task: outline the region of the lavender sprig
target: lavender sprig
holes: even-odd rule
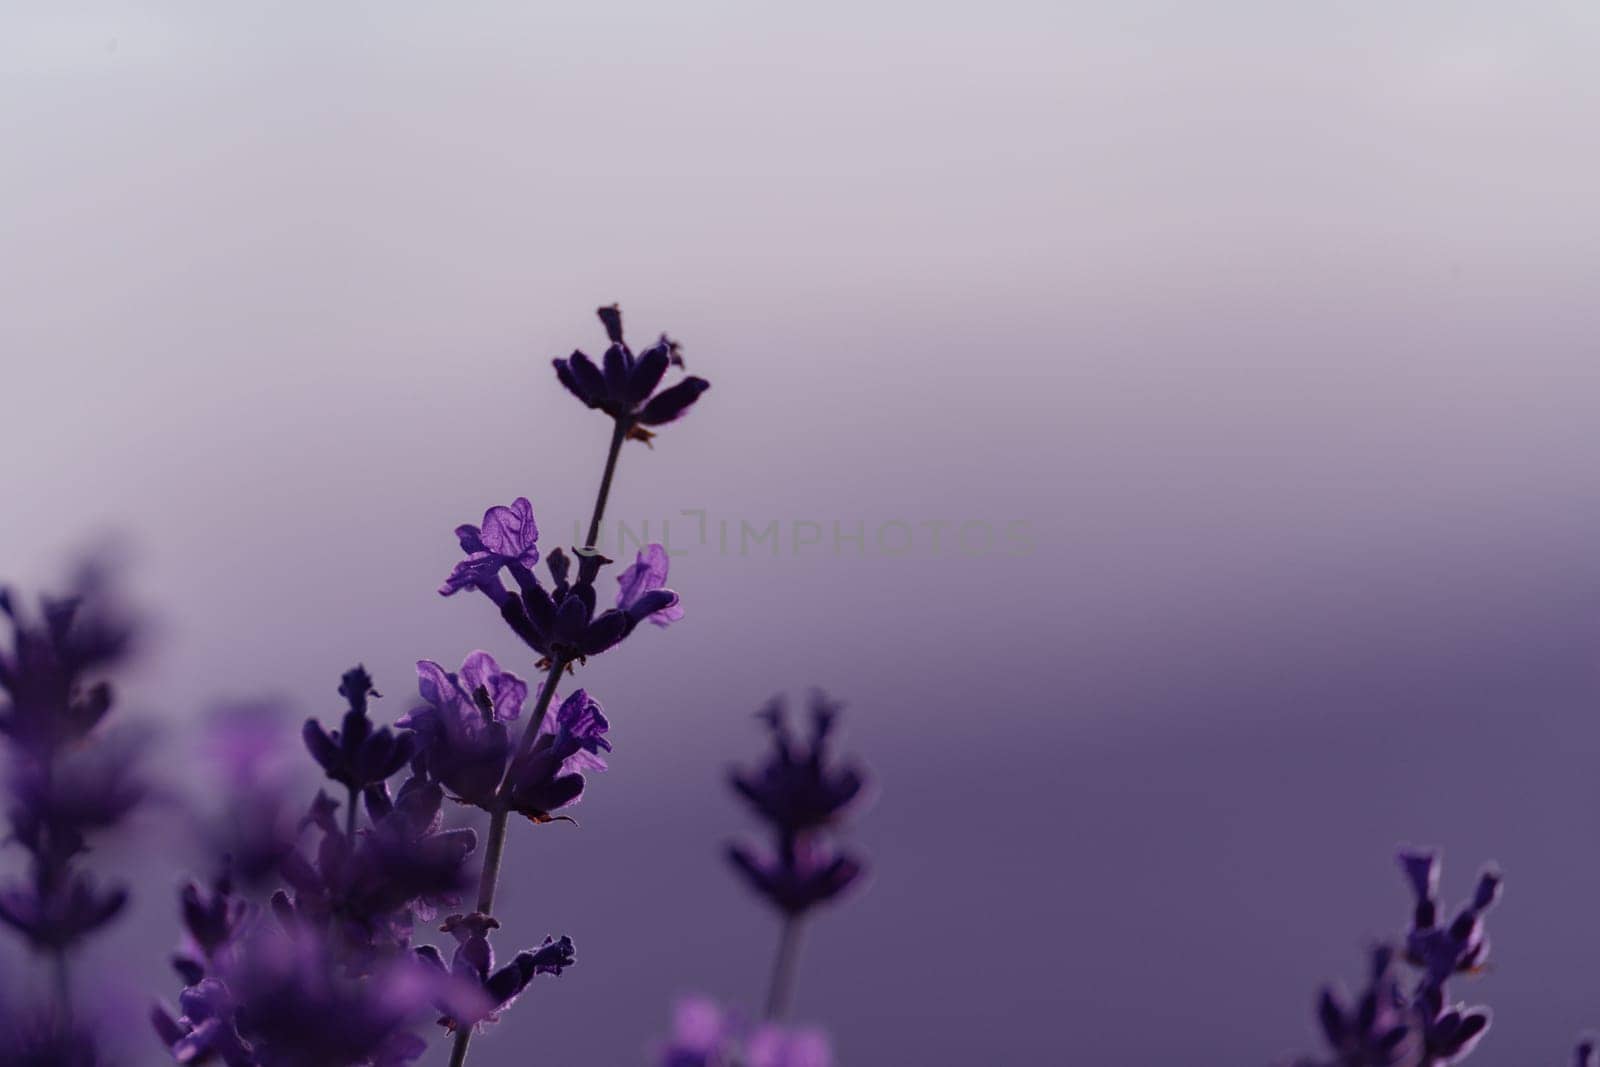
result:
[[[770,732],[773,747],[766,761],[754,770],[735,770],[729,775],[732,787],[766,824],[774,841],[768,852],[737,841],[727,846],[728,859],[751,887],[781,914],[782,923],[765,1009],[767,1019],[782,1019],[792,1000],[803,920],[813,909],[837,897],[860,879],[865,869],[861,859],[834,844],[832,832],[863,795],[866,774],[852,762],[835,763],[829,746],[840,708],[819,691],[811,697],[811,733],[803,743],[792,734],[783,699],[774,699],[758,715]]]
[[[1373,948],[1367,987],[1352,1006],[1338,990],[1325,987],[1318,1001],[1318,1021],[1332,1058],[1298,1061],[1296,1067],[1439,1067],[1460,1062],[1472,1052],[1489,1028],[1491,1017],[1488,1008],[1449,1002],[1446,983],[1458,975],[1478,973],[1487,958],[1488,944],[1482,916],[1500,898],[1501,876],[1493,866],[1481,872],[1474,894],[1447,926],[1439,926],[1439,858],[1435,851],[1403,849],[1397,858],[1416,901],[1401,953],[1388,944]],[[1420,973],[1409,995],[1404,991],[1393,967],[1398,956]]]
[[[598,703],[580,689],[560,705],[553,730],[545,727],[561,674],[620,643],[645,619],[664,626],[682,616],[677,594],[665,588],[666,552],[655,545],[622,574],[616,607],[597,612],[596,578],[608,561],[596,548],[623,442],[632,439],[649,444],[655,434],[649,429],[678,419],[710,385],[690,376],[657,393],[669,366],[683,366],[678,345],[666,337],[636,356],[624,339],[620,310],[613,305],[598,311],[610,343],[600,368],[580,351],[554,364],[559,381],[588,407],[603,411],[614,420],[611,438],[584,545],[577,548],[576,576],[567,555],[557,548],[544,559],[552,582],[548,590],[533,571],[540,558],[537,523],[527,498],[486,511],[481,526],[463,525],[455,531],[465,556],[438,590],[444,596],[469,588],[488,596],[516,635],[541,656],[537,666],[546,672],[526,726],[514,742],[505,723],[517,717],[502,702],[520,681],[478,662],[482,682],[468,678],[467,663],[460,674],[433,679],[428,704],[405,723],[420,740],[419,763],[453,779],[460,799],[491,813],[475,915],[463,918],[456,930],[470,932],[454,957],[487,988],[507,972],[490,973],[492,914],[511,812],[520,812],[538,824],[560,817],[551,813],[577,800],[584,786],[581,768],[601,769],[607,723]],[[450,1059],[451,1067],[463,1067],[475,1025],[458,1025]],[[502,571],[509,571],[518,588],[515,595],[504,586]],[[565,966],[571,962],[571,943],[564,938]],[[519,708],[526,686],[514,702]]]
[[[0,1027],[10,1030],[14,1048],[45,1061],[91,1065],[98,1061],[92,1034],[74,1022],[69,962],[72,951],[123,912],[128,890],[118,885],[102,887],[79,864],[92,839],[123,824],[149,792],[139,775],[136,742],[105,735],[102,724],[114,705],[113,690],[103,676],[126,660],[135,636],[131,625],[110,608],[106,578],[98,567],[85,568],[72,596],[42,599],[37,615],[25,612],[8,590],[0,589],[0,609],[11,630],[10,648],[0,648],[0,744],[8,765],[8,838],[29,853],[28,878],[0,888],[0,921],[15,930],[36,953],[48,959],[54,978],[54,1005],[45,1013],[0,1020]]]

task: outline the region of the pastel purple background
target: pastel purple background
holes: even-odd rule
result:
[[[619,299],[637,336],[668,328],[715,387],[688,421],[624,456],[613,515],[656,523],[692,508],[737,523],[1024,522],[1032,554],[935,552],[926,527],[905,556],[822,547],[740,555],[696,546],[673,565],[689,618],[585,669],[615,721],[616,758],[571,827],[515,828],[504,896],[510,941],[570,932],[582,957],[476,1047],[473,1063],[637,1064],[681,992],[756,1000],[775,929],[718,864],[718,843],[748,826],[719,785],[723,768],[761,745],[748,713],[773,692],[821,683],[851,705],[849,744],[875,768],[882,791],[856,835],[876,866],[872,888],[819,923],[806,947],[797,1015],[829,1025],[844,1064],[1259,1064],[1311,1043],[1309,1000],[1324,976],[1356,977],[1363,944],[1405,917],[1390,851],[1401,840],[1444,845],[1452,897],[1489,856],[1508,871],[1493,973],[1464,991],[1494,1004],[1497,1024],[1475,1065],[1560,1063],[1579,1029],[1600,1024],[1599,501],[1595,486],[1600,20],[1591,4],[811,3],[691,3],[220,5],[8,5],[0,21],[1,572],[36,583],[102,530],[133,539],[136,589],[159,613],[160,641],[128,700],[178,733],[216,699],[270,692],[326,717],[339,671],[365,660],[396,717],[409,707],[412,661],[487,647],[512,664],[523,656],[484,603],[432,593],[455,556],[450,528],[524,492],[558,541],[588,512],[606,427],[558,390],[547,360],[600,337],[592,307]],[[160,973],[182,850],[152,831],[137,916],[103,946],[104,979]]]

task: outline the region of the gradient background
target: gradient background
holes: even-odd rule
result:
[[[489,648],[511,665],[526,657],[482,601],[433,594],[456,557],[451,527],[524,492],[553,540],[588,513],[607,426],[558,389],[547,360],[601,339],[591,308],[621,300],[636,339],[667,328],[714,387],[687,421],[624,456],[611,514],[635,523],[702,507],[715,519],[867,523],[869,545],[722,553],[701,545],[673,564],[689,618],[590,665],[582,677],[612,713],[617,755],[571,826],[513,833],[505,944],[570,932],[582,958],[475,1047],[473,1063],[637,1064],[681,992],[757,1001],[776,929],[718,863],[719,842],[750,826],[721,788],[723,767],[762,748],[749,712],[774,691],[821,684],[851,704],[848,743],[876,769],[882,794],[854,835],[876,865],[872,889],[819,922],[806,946],[797,1015],[831,1027],[842,1064],[1260,1064],[1312,1044],[1310,998],[1326,976],[1358,977],[1364,942],[1403,923],[1407,902],[1389,853],[1402,840],[1445,846],[1447,896],[1465,895],[1478,862],[1498,858],[1508,875],[1492,975],[1460,991],[1495,1007],[1496,1027],[1473,1064],[1561,1063],[1578,1030],[1598,1024],[1600,513],[1591,446],[1600,400],[1595,292],[1600,270],[1600,15],[1590,3],[687,3],[4,4],[0,40],[0,488],[0,570],[36,585],[102,530],[132,540],[135,588],[160,617],[160,640],[128,700],[178,733],[215,699],[269,693],[328,717],[339,671],[364,659],[396,717],[410,706],[412,660]],[[157,827],[136,857],[148,875],[136,917],[105,941],[100,980],[160,973],[182,850]],[[926,528],[904,555],[875,552],[872,529],[936,521],[1026,522],[1031,553],[934,548]]]

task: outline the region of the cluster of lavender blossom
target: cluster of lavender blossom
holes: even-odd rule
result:
[[[443,1028],[452,1067],[465,1064],[471,1044],[541,976],[558,976],[575,963],[575,943],[565,935],[497,954],[495,900],[513,815],[533,826],[564,820],[612,749],[606,712],[586,688],[557,689],[591,657],[614,650],[646,622],[663,628],[684,617],[678,594],[667,588],[668,556],[653,544],[618,572],[614,604],[602,608],[597,583],[611,561],[597,551],[597,537],[624,442],[651,442],[658,428],[683,416],[709,384],[686,374],[662,388],[669,369],[684,367],[680,347],[666,336],[637,354],[626,343],[617,307],[598,311],[610,344],[598,364],[580,351],[553,362],[559,380],[578,400],[612,419],[610,444],[584,545],[542,553],[532,505],[523,497],[455,530],[463,556],[438,591],[482,593],[531,652],[533,684],[476,650],[454,671],[428,659],[417,663],[419,703],[391,725],[373,722],[374,680],[361,665],[344,672],[337,689],[345,704],[337,722],[306,721],[301,740],[326,781],[296,822],[282,780],[267,769],[257,734],[246,728],[222,753],[230,799],[228,818],[203,835],[212,870],[179,890],[182,945],[171,961],[183,985],[176,1002],[151,1009],[155,1033],[177,1063],[256,1067],[400,1067],[424,1055],[432,1026]],[[122,662],[133,631],[103,608],[97,583],[86,581],[73,598],[44,601],[37,621],[0,592],[14,636],[12,653],[0,655],[0,729],[9,757],[10,836],[29,856],[29,877],[0,891],[0,920],[15,928],[58,977],[48,1002],[17,1007],[0,1015],[0,1045],[7,1063],[93,1067],[111,1062],[74,1014],[69,962],[75,947],[122,911],[128,891],[98,886],[80,863],[92,837],[117,827],[149,793],[124,745],[100,725],[113,703],[104,675]],[[765,1019],[755,1026],[705,1000],[686,1003],[659,1061],[671,1067],[826,1067],[832,1057],[822,1032],[784,1026],[802,919],[861,879],[862,863],[833,843],[833,830],[864,789],[861,769],[835,761],[828,747],[838,708],[818,693],[805,742],[792,736],[780,701],[761,712],[774,744],[764,765],[733,774],[733,786],[772,829],[773,849],[730,845],[729,859],[783,920]],[[446,818],[451,804],[487,814],[486,839]],[[443,946],[426,943],[430,926],[446,937]]]

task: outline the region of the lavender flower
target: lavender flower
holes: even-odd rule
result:
[[[321,794],[306,821],[322,831],[322,840],[312,860],[295,850],[286,856],[281,869],[289,890],[273,894],[274,911],[286,926],[310,926],[331,937],[352,960],[362,961],[408,945],[414,920],[431,918],[438,906],[455,903],[469,885],[468,859],[476,846],[476,835],[471,829],[441,830],[443,789],[421,777],[412,777],[392,802],[385,787],[371,787],[365,796],[375,825],[351,838],[339,826],[334,816],[337,803]]]
[[[107,924],[123,910],[129,896],[122,887],[100,888],[89,874],[63,872],[37,867],[32,881],[0,890],[0,920],[20,932],[36,951],[56,953],[72,948],[87,936]]]
[[[1407,996],[1393,972],[1394,948],[1383,945],[1373,951],[1368,987],[1353,1010],[1335,990],[1324,990],[1318,1005],[1318,1020],[1333,1057],[1328,1060],[1300,1060],[1298,1067],[1441,1067],[1467,1058],[1490,1027],[1491,1017],[1487,1009],[1447,1001],[1446,983],[1456,975],[1474,973],[1488,954],[1481,916],[1498,899],[1501,877],[1492,867],[1484,871],[1473,898],[1447,929],[1437,927],[1439,865],[1436,853],[1405,848],[1397,857],[1416,901],[1403,959],[1421,972],[1414,990]]]
[[[1333,987],[1324,988],[1318,1002],[1318,1020],[1325,1039],[1333,1054],[1332,1063],[1342,1067],[1395,1067],[1410,1062],[1415,1054],[1411,1020],[1393,970],[1394,952],[1392,946],[1380,945],[1371,951],[1367,987],[1352,1007],[1340,991]]]
[[[600,753],[611,751],[611,745],[604,736],[610,726],[599,704],[580,688],[566,699],[553,717],[547,717],[534,741],[513,759],[505,784],[505,795],[509,808],[536,822],[545,822],[554,817],[551,813],[580,800],[585,784],[582,770],[605,770],[607,765]]]
[[[542,974],[559,975],[575,962],[574,945],[569,937],[547,937],[537,949],[519,951],[510,963],[497,969],[488,933],[500,925],[488,915],[451,915],[441,929],[456,938],[457,946],[448,969],[436,947],[425,946],[417,950],[418,958],[440,973],[448,973],[479,993],[476,1013],[462,1016],[450,1003],[440,1003],[441,1025],[452,1032],[482,1026],[492,1022],[521,995],[535,976]]]
[[[838,708],[819,692],[812,698],[812,728],[809,740],[802,744],[791,734],[783,701],[777,698],[759,713],[772,735],[773,749],[766,762],[754,770],[735,770],[729,775],[733,788],[771,828],[776,846],[766,853],[740,842],[729,845],[727,856],[749,885],[786,915],[797,916],[839,895],[859,879],[864,869],[861,861],[830,843],[822,832],[835,824],[863,794],[865,777],[854,763],[834,764],[829,751],[829,741],[837,720]]]
[[[177,1062],[200,1064],[218,1061],[230,1067],[399,1067],[418,1058],[427,1046],[414,1030],[434,1003],[442,1000],[465,1012],[479,1010],[477,995],[405,955],[387,958],[366,975],[351,975],[324,940],[305,928],[280,929],[257,923],[216,961],[203,979],[183,991],[178,1015],[163,1007],[154,1008],[151,1022]]]
[[[832,1059],[830,1044],[825,1033],[813,1028],[789,1027],[768,1023],[753,1027],[747,1025],[736,1016],[709,999],[696,997],[682,1000],[675,1009],[673,1037],[658,1050],[657,1067],[831,1067]]]
[[[642,621],[667,612],[667,623],[680,616],[677,593],[652,584],[649,573],[642,572],[625,579],[618,607],[596,614],[595,580],[601,567],[610,561],[596,553],[580,553],[576,581],[569,583],[570,562],[558,548],[546,560],[554,585],[547,591],[532,572],[514,571],[522,594],[500,602],[502,615],[515,633],[547,660],[567,664],[610,649],[629,635]],[[659,577],[665,578],[664,562]]]
[[[122,662],[131,646],[133,633],[130,625],[104,610],[96,595],[102,593],[97,579],[88,579],[76,595],[58,599],[43,598],[38,622],[24,616],[10,591],[0,587],[0,614],[5,615],[12,631],[12,650],[0,649],[0,687],[6,698],[0,705],[0,733],[19,751],[45,762],[61,749],[84,739],[109,711],[113,697],[109,683],[93,676]]]
[[[611,343],[602,358],[603,369],[579,349],[567,358],[552,361],[561,384],[587,406],[612,416],[627,435],[647,442],[653,434],[641,428],[676,421],[709,387],[709,381],[689,375],[657,393],[657,389],[670,366],[683,366],[678,344],[663,334],[655,345],[636,355],[624,341],[620,309],[614,305],[597,310]]]
[[[540,559],[537,545],[538,531],[530,502],[520,496],[509,506],[494,506],[485,512],[481,527],[465,524],[456,528],[456,535],[467,558],[458,563],[439,589],[441,595],[448,596],[465,588],[476,588],[492,596],[502,595],[504,591],[498,577],[502,568],[510,567],[531,570]]]
[[[848,854],[838,852],[828,843],[803,838],[785,839],[776,853],[768,853],[741,843],[729,844],[727,857],[754,890],[784,914],[796,917],[837,897],[858,880],[864,869],[860,861]]]
[[[299,781],[290,764],[290,755],[297,757],[305,751],[295,737],[287,710],[267,702],[242,702],[214,710],[202,728],[200,757],[210,772],[206,797],[214,799],[213,810],[199,817],[199,838],[211,857],[222,857],[228,877],[248,887],[276,886],[281,860],[296,844],[299,801],[290,797]]]
[[[527,683],[501,668],[488,653],[480,650],[468,654],[458,674],[445,671],[438,663],[426,660],[418,662],[419,691],[425,703],[399,720],[398,726],[413,733],[419,766],[463,802],[490,809],[502,779],[511,747],[507,723],[520,717],[527,694]]]
[[[1437,854],[1431,851],[1406,849],[1399,854],[1399,861],[1416,898],[1412,927],[1406,938],[1406,960],[1423,971],[1425,984],[1433,988],[1442,988],[1446,980],[1456,974],[1476,972],[1486,960],[1489,946],[1481,916],[1499,899],[1501,875],[1491,867],[1482,872],[1472,900],[1463,906],[1448,927],[1438,927],[1437,885],[1439,864]]]
[[[0,1044],[16,1062],[91,1067],[100,1060],[91,1034],[74,1021],[70,971],[71,951],[122,913],[129,897],[124,887],[102,885],[79,865],[93,839],[121,825],[150,792],[137,771],[143,736],[106,734],[102,724],[113,705],[112,689],[103,675],[123,661],[133,644],[133,627],[111,607],[107,575],[94,565],[81,573],[74,596],[42,599],[37,616],[24,612],[9,592],[0,588],[0,609],[12,632],[8,648],[0,647],[0,742],[9,763],[5,812],[10,832],[5,839],[27,852],[26,876],[0,887],[0,923],[16,931],[34,952],[50,958],[55,974],[55,999],[49,1008],[0,1018]]]
[[[637,554],[636,561],[618,576],[619,590],[616,607],[625,612],[637,612],[642,605],[647,605],[646,596],[659,590],[664,590],[669,568],[669,557],[664,545],[653,543]],[[684,613],[674,594],[674,599],[670,604],[650,610],[644,615],[652,624],[663,627],[681,619]]]
[[[339,691],[350,702],[341,729],[328,732],[314,719],[307,719],[303,729],[303,739],[310,753],[329,778],[344,785],[353,792],[387,781],[411,760],[414,739],[409,735],[396,736],[387,726],[374,730],[367,714],[368,697],[377,695],[369,674],[359,665],[343,675]]]
[[[812,694],[812,730],[808,741],[802,745],[791,733],[784,701],[777,697],[757,714],[772,734],[773,750],[766,762],[754,770],[735,770],[729,775],[733,788],[758,814],[782,834],[794,835],[825,827],[837,821],[862,794],[865,780],[860,768],[851,763],[833,764],[829,750],[830,739],[837,722],[839,707],[821,693]]]

